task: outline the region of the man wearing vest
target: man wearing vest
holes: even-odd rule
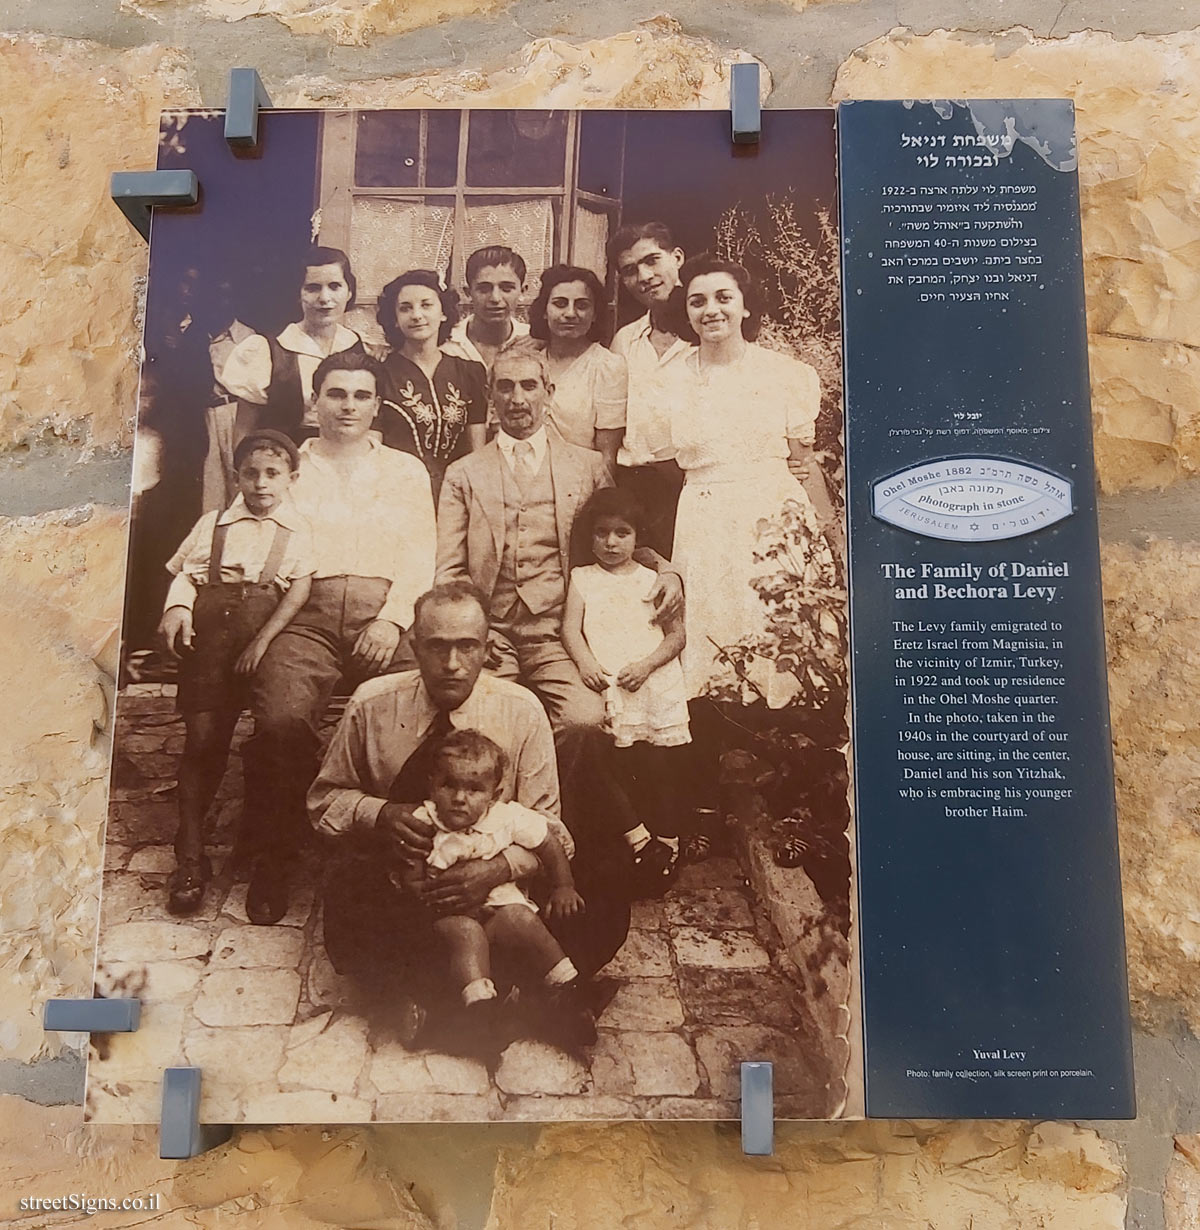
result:
[[[470,579],[486,599],[489,625],[488,671],[527,686],[541,698],[555,733],[562,793],[563,819],[575,837],[587,844],[590,833],[617,837],[609,849],[614,875],[632,857],[622,835],[635,830],[639,822],[611,775],[611,741],[604,732],[604,698],[587,687],[561,642],[562,618],[570,567],[571,532],[576,512],[598,488],[613,485],[600,453],[567,443],[543,421],[554,390],[542,349],[520,340],[499,353],[492,368],[489,388],[500,429],[494,441],[448,467],[439,502],[436,584]],[[662,573],[651,599],[665,619],[683,600],[680,577],[653,551],[638,551],[638,560]]]
[[[470,579],[487,598],[490,631],[488,669],[502,677],[518,680],[539,694],[557,734],[575,726],[600,727],[604,723],[604,699],[585,685],[561,642],[562,614],[570,568],[571,533],[576,512],[598,488],[613,485],[600,453],[568,444],[544,422],[553,391],[543,350],[519,340],[497,355],[488,386],[500,429],[494,441],[448,467],[439,505],[436,583]],[[638,552],[639,561],[663,573],[651,600],[660,612],[679,607],[682,583],[668,564],[652,552]]]

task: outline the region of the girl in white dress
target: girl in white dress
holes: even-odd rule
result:
[[[562,640],[586,685],[605,696],[607,725],[618,750],[617,769],[642,824],[625,835],[634,851],[635,867],[652,891],[664,887],[672,872],[677,842],[658,839],[676,833],[679,825],[669,818],[675,809],[669,784],[680,774],[679,749],[690,742],[686,688],[680,658],[685,644],[683,622],[678,618],[664,629],[653,621],[654,611],[649,599],[658,574],[634,561],[642,515],[636,500],[626,489],[604,488],[594,493],[575,518],[579,544],[588,544],[596,563],[571,570],[563,620]]]

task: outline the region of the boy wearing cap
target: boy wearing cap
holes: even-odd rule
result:
[[[168,880],[168,909],[174,914],[193,913],[199,906],[212,871],[204,852],[204,822],[225,769],[234,728],[249,696],[249,681],[271,641],[292,619],[308,599],[314,566],[309,526],[293,505],[288,494],[299,468],[299,455],[292,439],[274,430],[259,430],[241,439],[233,455],[239,493],[226,511],[204,514],[166,565],[173,576],[159,630],[169,653],[179,661],[177,704],[187,731],[178,778],[179,825],[175,840],[176,866]]]

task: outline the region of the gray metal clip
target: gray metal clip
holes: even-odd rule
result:
[[[189,170],[157,170],[141,172],[116,172],[111,175],[110,188],[112,198],[139,233],[148,241],[150,229],[150,209],[155,206],[168,205],[194,205],[198,198],[198,181],[194,172]]]
[[[134,998],[89,998],[85,999],[51,999],[44,1004],[43,1028],[50,1031],[92,1033],[136,1032],[140,1022],[141,1000]]]
[[[257,71],[252,68],[232,68],[230,72],[226,107],[224,136],[230,146],[238,150],[252,149],[258,144],[259,110],[272,107],[272,103]]]
[[[741,145],[758,143],[761,135],[760,68],[758,62],[736,62],[731,65],[730,82],[730,105],[733,143]]]
[[[773,1154],[774,1135],[773,1064],[769,1062],[742,1062],[741,1067],[741,1112],[742,1146],[745,1155],[766,1156]]]
[[[232,1134],[232,1126],[203,1124],[199,1122],[202,1070],[197,1067],[165,1068],[163,1075],[159,1146],[159,1157],[165,1159],[181,1159],[193,1157],[228,1141]]]

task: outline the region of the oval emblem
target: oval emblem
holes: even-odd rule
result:
[[[963,457],[944,459],[913,467],[875,482],[872,487],[872,509],[875,516],[894,526],[919,535],[953,541],[989,541],[1019,537],[1065,519],[1074,512],[1072,482],[1035,466],[994,458]]]

